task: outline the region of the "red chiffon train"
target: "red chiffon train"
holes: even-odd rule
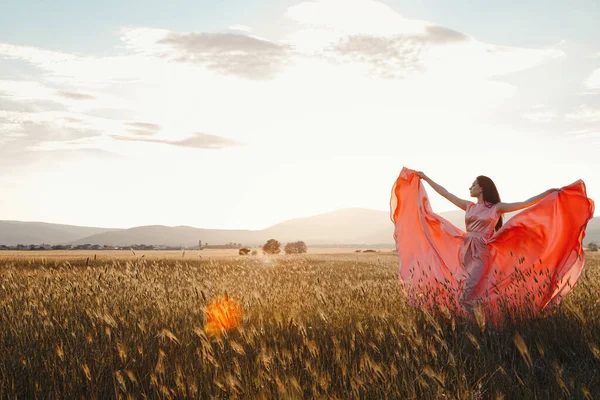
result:
[[[587,197],[584,182],[580,180],[546,196],[538,203],[513,216],[494,235],[493,228],[498,214],[470,202],[467,210],[466,233],[432,211],[425,188],[415,171],[403,168],[393,187],[390,206],[397,252],[399,259],[399,278],[412,306],[471,315],[464,308],[465,293],[468,289],[468,302],[484,311],[487,318],[497,322],[504,319],[507,313],[513,316],[534,317],[561,301],[576,283],[585,266],[585,255],[582,244],[587,224],[594,214],[594,202]],[[470,229],[474,217],[483,213],[491,222],[488,235]]]

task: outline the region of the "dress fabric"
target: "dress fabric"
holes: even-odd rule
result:
[[[466,233],[432,211],[425,188],[415,171],[403,168],[392,189],[390,208],[399,263],[399,277],[411,305],[445,312],[447,311],[469,316],[474,306],[478,304],[487,317],[497,322],[509,315],[523,317],[536,317],[560,302],[576,283],[585,266],[585,255],[582,243],[588,221],[594,216],[594,202],[587,197],[584,182],[579,180],[548,195],[536,204],[522,211],[506,221],[500,230],[493,232],[499,216],[495,205],[486,202],[478,203],[469,202],[465,214]]]

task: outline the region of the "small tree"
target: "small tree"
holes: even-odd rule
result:
[[[280,242],[274,239],[270,239],[263,245],[262,249],[265,254],[279,254],[280,252]]]
[[[307,252],[307,247],[304,241],[298,241],[297,242],[293,242],[287,243],[284,249],[285,253],[288,254],[302,254]]]
[[[590,242],[587,247],[589,252],[597,252],[598,250],[598,245],[594,242]]]
[[[246,248],[240,248],[239,251],[239,255],[248,255],[246,254],[250,253],[250,249]]]

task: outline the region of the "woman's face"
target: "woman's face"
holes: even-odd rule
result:
[[[471,198],[472,197],[478,197],[483,191],[477,180],[475,180],[472,184],[470,188],[469,189]]]

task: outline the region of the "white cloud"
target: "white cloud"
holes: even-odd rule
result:
[[[38,152],[48,152],[66,150],[96,150],[105,148],[109,148],[111,144],[109,140],[105,137],[98,135],[97,136],[87,137],[83,137],[72,139],[54,141],[50,140],[42,141],[29,145],[27,149]]]
[[[55,100],[56,95],[54,90],[40,82],[34,81],[22,81],[0,80],[0,96],[23,101],[34,100]]]
[[[422,33],[426,22],[417,20],[411,20],[403,17],[388,6],[380,2],[367,0],[352,1],[336,0],[328,0],[324,1],[306,1],[291,7],[285,12],[285,17],[298,24],[297,31],[302,34],[306,34],[309,29],[320,33],[326,41],[329,37],[324,32],[329,32],[337,36],[344,36],[363,33],[367,32],[374,35],[417,34]]]
[[[361,0],[349,2],[340,0],[306,1],[287,10],[286,16],[294,25],[294,30],[285,34],[285,41],[308,54],[322,54],[323,50],[332,51],[340,55],[343,62],[375,64],[375,74],[391,77],[406,77],[403,70],[425,72],[454,79],[459,78],[471,79],[486,78],[515,72],[535,66],[547,60],[564,57],[564,52],[556,49],[536,50],[486,44],[462,33],[438,26],[430,22],[406,19],[383,3],[367,0]]]
[[[178,140],[172,140],[153,138],[134,136],[113,136],[114,139],[123,141],[162,144],[184,147],[202,149],[219,149],[238,145],[238,143],[228,139],[215,135],[200,133],[195,133],[189,137]]]
[[[576,130],[570,131],[565,132],[565,134],[579,139],[600,138],[600,130],[598,129],[580,129]]]
[[[64,91],[60,91],[59,90],[58,95],[72,100],[91,100],[96,98],[94,96],[83,93],[72,92]]]
[[[231,30],[246,32],[252,32],[252,28],[246,25],[237,24],[235,25],[229,26],[228,29]]]
[[[599,68],[592,72],[592,73],[588,78],[585,83],[587,87],[594,89],[600,89],[600,68]]]
[[[556,119],[557,115],[554,111],[539,111],[537,112],[531,112],[523,114],[524,118],[534,122],[541,123],[548,123],[552,122]]]
[[[576,111],[566,114],[565,117],[567,120],[571,120],[591,123],[596,122],[600,122],[600,109],[595,109],[590,107],[586,105],[581,105]]]
[[[36,64],[42,59],[48,63],[63,63],[77,58],[76,56],[66,53],[48,50],[27,46],[20,46],[4,43],[0,43],[0,55],[5,58],[12,59],[18,59],[30,62]]]
[[[251,79],[267,79],[272,77],[288,58],[290,50],[287,46],[247,35],[214,33],[169,33],[163,38],[156,42],[153,46],[165,46],[165,50],[160,56],[174,61],[200,64],[210,69],[225,74],[229,74]]]

